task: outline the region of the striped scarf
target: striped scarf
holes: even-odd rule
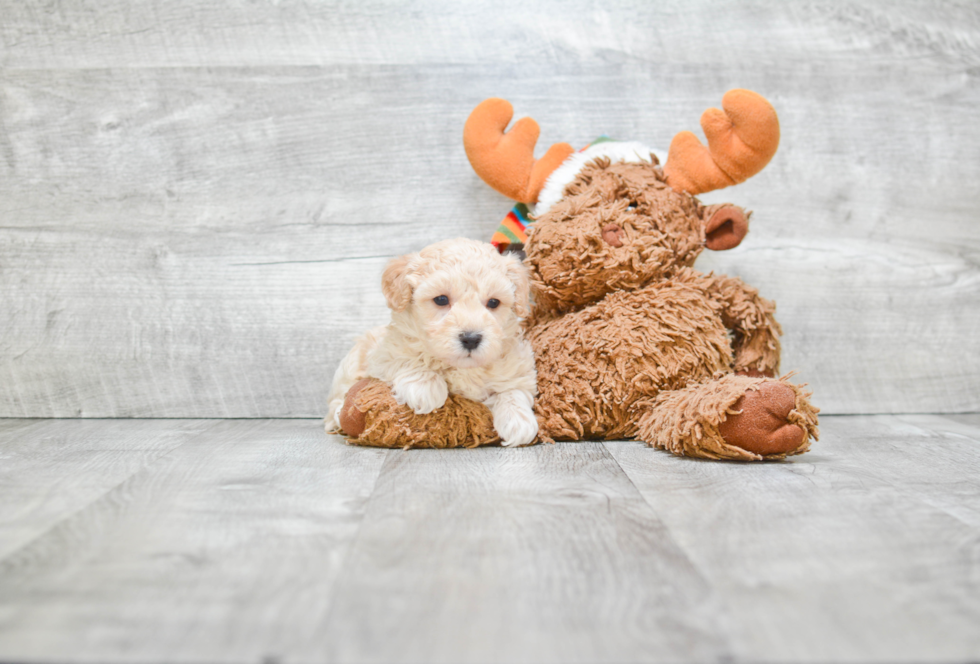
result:
[[[526,228],[534,221],[528,218],[528,207],[523,203],[517,203],[501,222],[491,239],[491,243],[497,248],[500,253],[504,253],[509,249],[513,251],[522,249],[527,239]]]

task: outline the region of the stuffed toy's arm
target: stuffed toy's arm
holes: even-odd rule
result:
[[[720,305],[723,324],[734,333],[734,368],[737,372],[775,376],[779,369],[781,347],[778,338],[783,332],[774,316],[775,303],[759,296],[758,290],[744,283],[740,279],[723,275],[709,275],[700,277],[710,297]]]

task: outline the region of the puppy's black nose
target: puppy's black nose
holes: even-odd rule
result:
[[[459,335],[460,344],[467,350],[471,351],[475,350],[480,344],[482,340],[482,334],[473,332],[464,332]]]

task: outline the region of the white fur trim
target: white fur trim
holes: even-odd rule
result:
[[[536,217],[545,213],[562,198],[565,187],[570,184],[587,163],[599,157],[609,158],[613,162],[638,163],[642,162],[651,163],[650,154],[654,153],[662,165],[664,158],[661,153],[635,141],[607,141],[592,145],[583,151],[573,153],[550,175],[540,193],[532,214]]]

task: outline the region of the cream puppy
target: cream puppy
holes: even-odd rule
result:
[[[392,315],[388,326],[375,328],[359,339],[335,372],[325,425],[328,432],[339,431],[339,414],[347,390],[362,378],[373,377],[391,384],[395,399],[419,414],[430,413],[444,404],[450,392],[486,404],[492,412],[494,427],[506,447],[532,444],[539,428],[532,407],[536,389],[536,373],[531,345],[523,337],[520,321],[529,312],[529,282],[526,269],[514,255],[501,255],[489,244],[462,238],[435,243],[419,252],[391,260],[384,272],[381,286]]]

